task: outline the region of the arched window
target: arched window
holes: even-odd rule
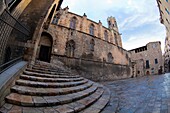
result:
[[[90,41],[90,51],[93,52],[94,50],[95,43],[93,39]]]
[[[67,42],[66,45],[66,55],[69,57],[74,57],[75,43],[73,40],[71,40]]]
[[[70,23],[70,28],[75,29],[76,29],[76,24],[77,20],[76,17],[72,17],[74,18],[71,18]]]
[[[116,33],[114,33],[115,40],[115,44],[118,45],[118,42]]]
[[[110,37],[110,42],[113,43],[113,37]]]
[[[89,30],[90,35],[94,35],[94,26],[95,25],[91,24]]]
[[[108,56],[108,62],[111,63],[113,62],[113,58],[112,53],[109,52],[107,58]]]
[[[108,33],[105,29],[104,34],[104,38],[107,42],[108,40]]]
[[[59,20],[59,19],[60,18],[55,15],[52,23],[57,25]]]

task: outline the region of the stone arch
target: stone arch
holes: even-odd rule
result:
[[[49,15],[48,16],[47,21],[45,23],[44,28],[47,29],[48,29],[48,28],[50,24],[52,19],[55,12],[56,7],[56,3],[52,8],[52,10],[51,10]]]
[[[74,40],[70,40],[66,42],[66,49],[65,47],[66,51],[66,55],[69,57],[74,57],[75,45],[75,44]]]
[[[109,52],[107,56],[108,58],[108,62],[111,63],[113,62],[113,57],[111,52]]]
[[[70,28],[72,29],[76,29],[78,21],[78,20],[74,15],[70,20]]]
[[[53,46],[53,40],[52,36],[48,33],[46,32],[42,32],[41,38],[39,43],[40,47],[39,58],[39,60],[47,62],[50,62],[51,58],[52,44]]]
[[[148,71],[147,70],[146,75],[150,75],[150,71]]]

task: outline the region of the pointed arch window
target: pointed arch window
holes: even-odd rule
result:
[[[93,52],[94,50],[95,43],[94,39],[91,39],[90,44],[90,51]]]
[[[76,29],[76,24],[77,20],[76,17],[72,17],[74,18],[71,18],[70,23],[70,28],[75,29]]]
[[[89,30],[90,35],[94,35],[94,26],[95,25],[91,24]]]
[[[69,57],[74,57],[75,43],[73,40],[71,40],[67,42],[66,45],[66,55]]]
[[[108,33],[105,29],[104,34],[104,38],[107,42],[108,40]]]
[[[59,20],[59,17],[55,15],[52,23],[57,25]]]
[[[113,58],[112,53],[109,52],[107,56],[108,58],[108,62],[111,63],[113,62]]]
[[[115,40],[115,44],[118,45],[118,42],[116,33],[114,33]]]

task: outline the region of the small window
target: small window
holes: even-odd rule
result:
[[[111,63],[113,62],[113,58],[112,53],[109,52],[107,58],[108,56],[108,62]]]
[[[155,64],[158,64],[158,60],[156,58],[155,60]]]
[[[170,14],[170,13],[166,7],[165,9],[168,14]]]
[[[150,68],[149,61],[150,60],[146,60],[146,69]]]
[[[111,24],[111,22],[109,20],[108,23],[109,27]]]
[[[94,26],[95,25],[91,24],[89,29],[90,35],[94,35]]]
[[[73,17],[70,21],[70,28],[75,29],[76,29],[76,23],[77,21],[76,17]]]
[[[52,23],[57,25],[59,20],[60,19],[56,16],[55,15]]]

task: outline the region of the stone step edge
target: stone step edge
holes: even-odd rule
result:
[[[50,74],[63,75],[71,75],[71,73],[67,73],[63,72],[65,73],[61,72],[50,72],[46,71],[38,70],[27,68],[25,70],[33,72],[36,72],[46,74]]]
[[[99,100],[103,94],[103,93],[104,92],[102,88],[102,92],[98,93],[100,92],[97,92],[97,91],[89,96],[86,97],[82,99],[71,103],[65,104],[61,106],[61,105],[57,107],[52,107],[60,113],[62,112],[64,113],[66,112],[73,113],[79,113],[83,110],[84,110],[95,103],[95,102]],[[78,104],[80,106],[74,106],[75,104],[74,103]],[[63,111],[63,108],[67,108],[66,109]],[[98,94],[97,96],[95,95]],[[89,111],[88,113],[90,113]],[[85,102],[82,102],[83,101]]]
[[[86,109],[80,112],[81,113],[89,113],[91,111],[95,111],[97,113],[101,113],[108,104],[110,100],[111,96],[111,94],[110,90],[106,87],[104,85],[103,89],[104,87],[104,92],[102,96],[101,95],[100,99],[97,100],[94,104],[90,106]]]
[[[80,86],[79,90],[78,88],[73,90],[72,91],[70,87],[70,90],[58,92],[49,92],[51,91],[45,92],[35,92],[35,90],[29,91],[30,90],[24,91],[20,89],[15,88],[15,87],[14,85],[11,89],[11,92],[25,95],[36,96],[51,96],[64,95],[72,93],[76,93],[87,89],[91,87],[92,87],[93,83],[87,83],[87,85],[83,87],[82,86],[84,85]],[[63,90],[66,88],[62,88]],[[35,89],[37,90],[36,87]],[[24,87],[23,85],[22,87]],[[77,87],[79,87],[78,85]],[[32,88],[31,86],[30,88]]]
[[[77,101],[89,96],[90,95],[94,93],[98,90],[98,87],[96,87],[92,90],[94,91],[90,91],[86,93],[83,93],[83,95],[75,95],[77,96],[70,99],[69,94],[64,96],[66,96],[66,98],[69,97],[69,99],[68,99],[61,101],[57,101],[59,100],[55,101],[54,99],[52,100],[50,100],[46,99],[50,96],[44,97],[43,98],[45,101],[45,103],[35,103],[34,104],[33,99],[31,96],[32,100],[31,102],[27,102],[25,101],[27,100],[22,100],[26,102],[22,102],[21,101],[22,99],[17,100],[16,98],[15,100],[10,98],[9,96],[13,94],[16,94],[19,99],[19,97],[21,98],[23,96],[27,96],[25,95],[18,94],[16,93],[12,93],[5,98],[6,102],[11,104],[27,107],[46,107],[60,105],[67,104],[72,102]],[[38,97],[37,95],[36,97]]]
[[[77,78],[50,78],[46,77],[32,76],[27,75],[23,74],[21,74],[20,77],[20,79],[33,81],[46,82],[72,82],[81,81],[85,79],[83,77]]]
[[[35,72],[27,71],[23,71],[23,75],[24,74],[32,76],[46,77],[53,78],[79,78],[79,76],[78,75],[74,76],[70,76],[60,75],[46,74],[39,73]]]
[[[32,69],[30,68],[27,69],[36,70],[37,71],[48,72],[59,73],[70,74],[70,73],[66,71],[58,70],[54,69],[56,70],[52,69],[47,69],[43,68],[45,69],[41,68],[38,68],[32,67]]]
[[[84,84],[88,82],[88,80],[86,79],[82,81],[77,82],[73,82],[59,83],[52,83],[48,82],[50,83],[42,82],[37,82],[33,81],[23,80],[20,79],[16,81],[16,85],[27,86],[33,87],[46,88],[63,88],[77,86]]]
[[[46,67],[42,68],[44,67],[39,67],[33,66],[32,69],[42,70],[49,71],[54,71],[55,72],[59,71],[60,72],[64,72],[68,73],[68,71],[59,69],[58,68],[54,69],[56,68],[50,68]]]

